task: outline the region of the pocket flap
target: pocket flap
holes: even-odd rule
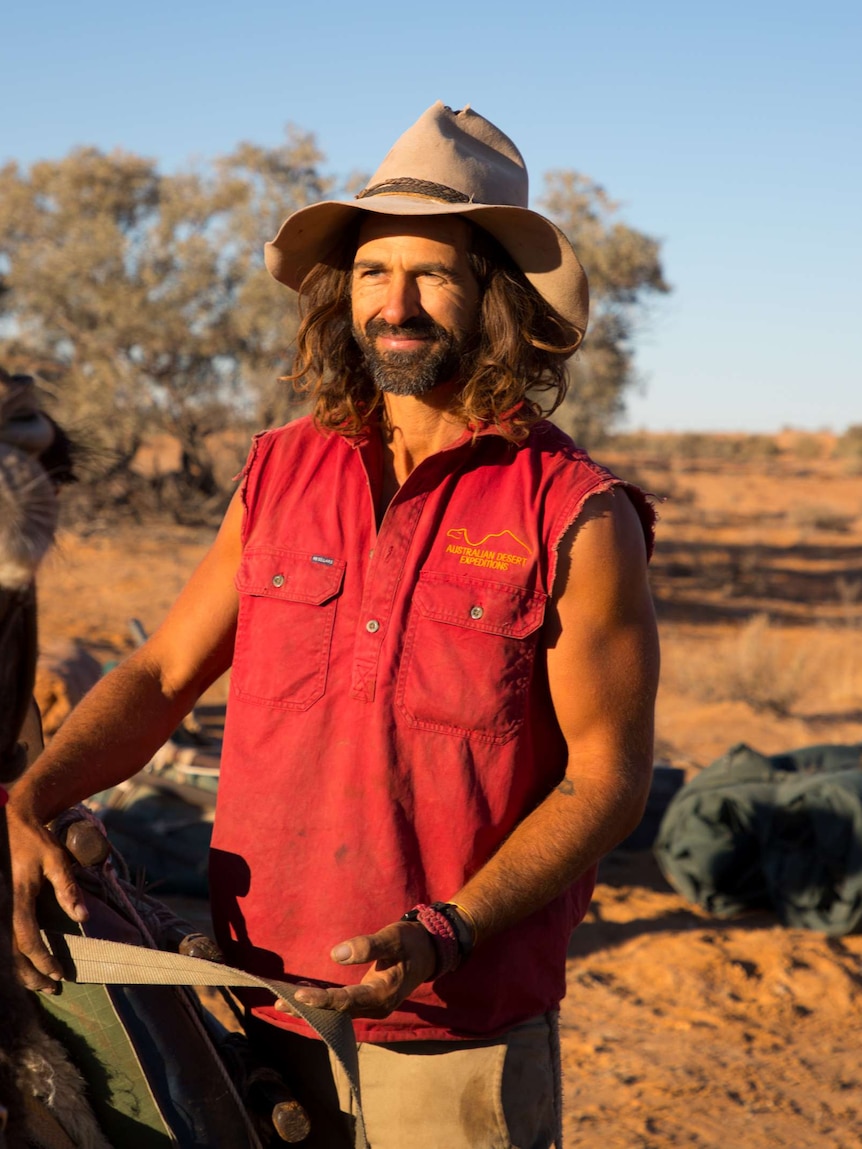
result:
[[[424,571],[420,577],[414,597],[414,604],[424,616],[437,621],[466,627],[482,632],[522,638],[534,632],[542,623],[548,596],[542,592],[477,578]]]
[[[336,595],[340,591],[346,564],[343,560],[321,555],[273,548],[257,547],[244,551],[235,582],[236,588],[240,593],[319,605]]]

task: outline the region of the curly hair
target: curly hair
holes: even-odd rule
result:
[[[478,333],[467,376],[456,398],[453,413],[472,429],[491,424],[512,441],[524,440],[533,424],[560,406],[568,387],[565,365],[580,343],[580,336],[572,343],[567,325],[531,285],[501,244],[482,228],[470,223],[471,239],[468,259],[479,286],[481,300]],[[382,404],[382,395],[369,373],[352,331],[351,294],[352,270],[361,220],[357,220],[345,231],[329,255],[306,275],[300,289],[300,324],[296,339],[296,354],[291,374],[285,376],[299,393],[312,396],[313,416],[319,428],[352,437],[360,433]],[[550,393],[551,403],[540,403],[539,394]]]

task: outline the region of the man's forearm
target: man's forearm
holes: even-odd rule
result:
[[[12,789],[11,803],[14,810],[24,816],[33,816],[45,823],[70,806],[131,776],[144,766],[177,726],[195,700],[190,691],[176,696],[166,691],[157,672],[149,665],[144,652],[138,652],[99,682],[74,711],[50,745]]]
[[[527,818],[520,823],[485,865],[451,899],[466,907],[475,921],[479,943],[498,933],[552,901],[632,830],[642,815],[648,791],[649,769],[628,772],[610,791],[606,780],[564,779]]]
[[[564,779],[513,831],[489,860],[452,898],[473,914],[480,943],[541,908],[567,888],[636,826],[648,796],[652,765],[655,703],[660,661],[657,628],[648,585],[643,529],[631,500],[605,491],[590,500],[589,511],[573,524],[560,546],[558,584],[544,630],[549,687],[556,717],[566,742],[568,763]]]

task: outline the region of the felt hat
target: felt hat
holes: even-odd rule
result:
[[[363,191],[350,201],[324,201],[298,209],[285,220],[274,240],[265,246],[266,266],[275,279],[298,291],[304,276],[332,250],[339,233],[361,212],[398,216],[463,215],[491,234],[507,251],[536,290],[568,324],[573,343],[584,336],[588,322],[589,300],[587,277],[568,239],[551,221],[528,208],[528,176],[523,158],[511,139],[468,106],[457,112],[437,101],[397,140]]]

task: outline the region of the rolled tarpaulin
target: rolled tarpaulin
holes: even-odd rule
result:
[[[738,744],[683,786],[672,799],[659,828],[653,851],[668,882],[688,900],[721,917],[769,905],[759,857],[759,822],[769,818],[775,790],[774,769],[769,759],[744,744]]]
[[[738,744],[681,788],[669,806],[656,837],[655,855],[668,882],[689,900],[721,918],[756,908],[773,908],[784,923],[834,933],[847,933],[858,926],[862,911],[862,744],[814,746],[768,757],[744,744]]]
[[[778,789],[776,804],[761,847],[762,867],[771,903],[784,925],[806,928],[834,935],[850,933],[857,929],[862,919],[862,771],[859,767],[788,779]]]

